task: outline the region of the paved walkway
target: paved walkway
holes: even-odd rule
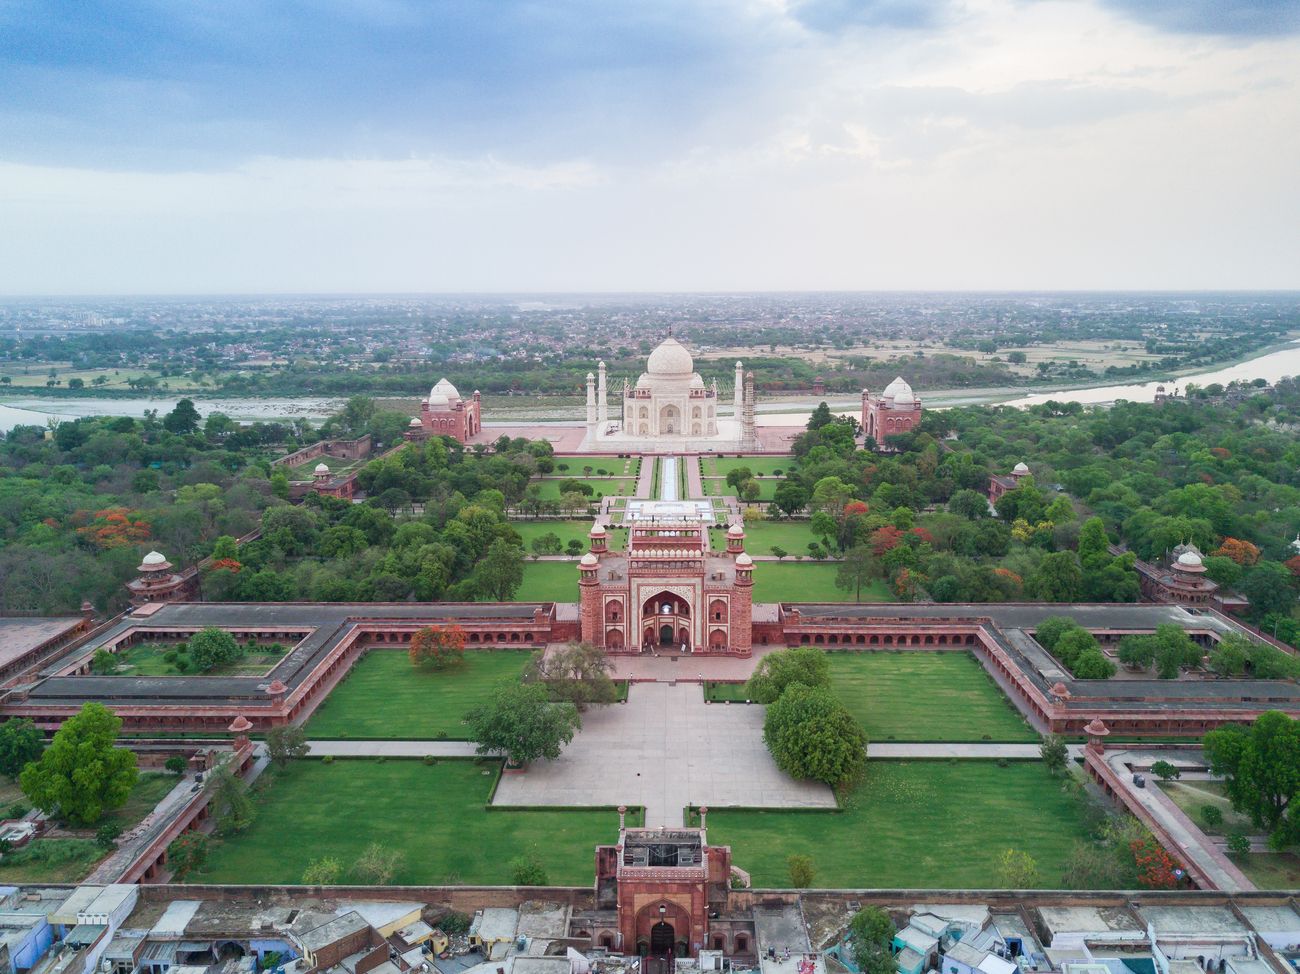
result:
[[[1155,761],[1163,759],[1177,766],[1205,766],[1200,751],[1180,751],[1175,753],[1157,747],[1147,750],[1138,745],[1130,748],[1120,745],[1104,751],[1104,760],[1127,790],[1127,795],[1158,820],[1177,845],[1170,852],[1201,867],[1221,891],[1254,890],[1255,886],[1227,856],[1213,838],[1205,835],[1181,810],[1149,774],[1147,788],[1137,788],[1133,782],[1133,770],[1147,770]]]
[[[644,805],[648,827],[681,826],[687,804],[784,808],[835,808],[832,790],[821,784],[792,780],[777,768],[761,739],[764,708],[755,706],[705,706],[699,686],[663,683],[636,685],[627,703],[592,709],[583,716],[583,729],[557,760],[535,763],[524,773],[502,775],[492,804],[504,806],[591,806]]]
[[[686,466],[686,472],[688,499],[706,499],[700,471],[701,463],[699,456],[687,456],[682,459]]]
[[[641,499],[651,500],[654,471],[658,458],[650,454],[641,457],[641,463],[634,496]]]

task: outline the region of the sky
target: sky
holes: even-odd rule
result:
[[[0,294],[1009,289],[1300,289],[1300,0],[138,0],[0,0]]]

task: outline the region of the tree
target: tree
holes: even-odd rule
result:
[[[1011,889],[1030,889],[1038,884],[1038,869],[1036,860],[1027,853],[1009,847],[1000,854],[997,865],[997,875],[1000,887]]]
[[[343,873],[343,866],[337,858],[327,856],[311,861],[304,870],[302,878],[302,885],[328,886],[337,884]]]
[[[816,866],[811,856],[804,854],[790,854],[786,861],[789,879],[792,887],[798,889],[806,889],[811,887],[816,875]]]
[[[787,478],[783,480],[777,486],[773,496],[773,505],[782,514],[788,517],[798,513],[804,509],[808,502],[808,492],[799,481]]]
[[[880,574],[881,568],[880,563],[868,545],[856,545],[848,550],[839,564],[835,580],[836,587],[842,590],[855,592],[855,602],[860,602],[861,586]]]
[[[558,555],[563,549],[563,543],[559,535],[552,531],[543,534],[533,539],[530,545],[531,550],[537,555]]]
[[[118,667],[118,661],[115,654],[102,648],[96,650],[92,657],[91,668],[93,673],[103,675],[110,675],[116,672]]]
[[[1034,638],[1046,649],[1050,652],[1054,651],[1057,642],[1061,636],[1070,631],[1081,627],[1071,618],[1062,616],[1053,616],[1042,620],[1035,629]]]
[[[11,779],[16,780],[26,765],[39,759],[44,747],[44,734],[29,718],[12,718],[0,725],[0,771]]]
[[[1108,679],[1115,675],[1116,667],[1102,652],[1100,648],[1094,647],[1086,650],[1077,657],[1072,668],[1074,675],[1080,679]]]
[[[524,554],[522,549],[510,544],[506,540],[499,538],[492,543],[474,571],[474,577],[480,588],[495,601],[510,601],[523,580]]]
[[[1118,655],[1120,662],[1131,669],[1140,670],[1145,670],[1150,668],[1155,659],[1159,643],[1154,636],[1146,635],[1130,635],[1122,638],[1119,644]]]
[[[1209,804],[1201,806],[1199,814],[1203,824],[1206,828],[1217,829],[1221,827],[1224,820],[1224,816],[1222,810],[1216,805]]]
[[[897,928],[888,912],[879,907],[869,906],[857,911],[850,921],[849,928],[854,963],[865,974],[887,974],[896,968],[890,947],[897,932]]]
[[[764,724],[764,739],[778,767],[794,778],[820,780],[834,787],[845,787],[858,779],[865,767],[867,737],[857,721],[829,689],[796,683],[788,686],[776,701],[768,706]]]
[[[751,469],[746,466],[742,466],[731,469],[725,477],[725,481],[728,486],[735,488],[744,482],[753,479],[754,475]]]
[[[1289,613],[1295,604],[1296,596],[1291,573],[1279,562],[1261,561],[1246,574],[1241,591],[1250,600],[1252,616],[1259,617],[1273,613]]]
[[[1150,771],[1163,781],[1177,780],[1181,777],[1181,773],[1179,769],[1169,762],[1162,759],[1155,762],[1151,765]]]
[[[296,760],[306,757],[310,750],[305,731],[302,727],[293,725],[281,725],[273,728],[266,733],[266,745],[268,756],[277,767],[284,768],[292,760]]]
[[[173,755],[167,759],[164,766],[167,771],[178,776],[184,774],[187,768],[187,763],[184,757],[177,755]]]
[[[194,829],[184,832],[170,843],[167,848],[167,863],[171,868],[175,879],[181,880],[204,866],[208,859],[210,848],[210,841],[207,835]]]
[[[408,652],[409,659],[413,665],[426,670],[440,670],[463,663],[466,640],[466,633],[460,626],[452,624],[447,626],[433,625],[423,627],[413,635]]]
[[[1068,751],[1066,743],[1061,736],[1054,734],[1048,734],[1043,737],[1040,746],[1040,754],[1045,767],[1053,774],[1059,774],[1065,771],[1068,759]]]
[[[1070,602],[1078,600],[1084,580],[1077,554],[1072,551],[1060,551],[1046,555],[1037,568],[1026,580],[1026,591],[1035,598],[1047,602]]]
[[[1292,810],[1292,801],[1300,791],[1300,723],[1278,710],[1263,713],[1250,727],[1228,726],[1208,732],[1203,739],[1203,748],[1212,772],[1225,778],[1227,793],[1234,809],[1249,816],[1255,827],[1265,829],[1280,847],[1300,835],[1300,824]]]
[[[549,877],[536,846],[532,846],[528,850],[512,859],[509,864],[511,871],[513,885],[518,886],[543,887],[549,885]]]
[[[1245,671],[1249,658],[1250,645],[1249,641],[1235,633],[1230,633],[1221,638],[1210,653],[1209,669],[1218,675],[1232,677],[1241,676]]]
[[[189,655],[200,672],[206,672],[218,666],[226,665],[235,661],[241,656],[241,649],[231,633],[215,627],[208,627],[193,635],[189,641]]]
[[[834,418],[827,403],[823,401],[813,410],[806,425],[807,430],[817,430],[833,422]]]
[[[131,751],[114,746],[123,721],[101,704],[91,702],[84,705],[78,713],[64,722],[39,760],[29,764],[22,770],[19,779],[24,794],[40,809],[78,826],[92,825],[106,813],[123,806],[138,778],[135,755]]]
[[[809,687],[830,687],[830,663],[825,651],[811,647],[800,647],[772,652],[763,657],[745,685],[746,697],[759,703],[769,704],[777,700],[788,687],[797,683]]]
[[[249,795],[247,784],[224,764],[210,773],[205,782],[205,787],[211,795],[210,804],[214,819],[214,828],[217,834],[224,835],[241,832],[251,824],[255,816],[255,808]]]
[[[948,502],[948,511],[970,520],[978,520],[989,516],[989,504],[986,495],[978,491],[969,489],[963,489],[954,492]]]
[[[572,739],[581,722],[577,708],[571,703],[550,704],[547,687],[539,684],[504,683],[497,687],[488,703],[475,707],[466,714],[465,720],[469,727],[471,739],[477,742],[479,754],[504,753],[512,765],[521,766],[542,758],[554,760]]]
[[[353,866],[353,873],[362,882],[368,885],[388,885],[401,867],[404,857],[402,851],[395,849],[387,849],[381,844],[377,842],[371,844],[366,848]]]
[[[603,650],[588,643],[572,643],[558,650],[544,651],[535,655],[526,675],[528,681],[543,683],[548,689],[551,700],[572,702],[581,712],[588,704],[610,704],[618,698],[618,689],[609,675],[612,664]]]
[[[190,434],[198,431],[199,427],[200,416],[192,400],[185,398],[178,401],[176,405],[163,419],[163,426],[170,432],[177,434]]]
[[[1243,856],[1249,853],[1251,849],[1251,843],[1249,838],[1241,829],[1235,829],[1228,835],[1226,844],[1229,852],[1235,855]]]

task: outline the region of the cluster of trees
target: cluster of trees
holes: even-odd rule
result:
[[[1108,679],[1116,673],[1117,668],[1102,652],[1095,637],[1071,618],[1059,616],[1042,620],[1034,632],[1034,638],[1051,653],[1079,679]]]
[[[778,767],[792,777],[822,781],[842,791],[852,787],[861,777],[865,767],[867,738],[860,725],[830,688],[829,662],[823,651],[808,646],[769,653],[755,669],[746,685],[746,694],[750,699],[767,704],[764,726],[764,740]]]
[[[1295,801],[1300,791],[1300,723],[1280,711],[1269,711],[1248,726],[1227,726],[1207,733],[1203,740],[1203,749],[1213,772],[1224,777],[1228,796],[1235,810],[1248,816],[1255,827],[1267,832],[1271,846],[1281,849],[1300,840],[1300,802]]]

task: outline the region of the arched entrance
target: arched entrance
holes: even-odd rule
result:
[[[672,624],[662,624],[659,629],[659,637],[658,641],[660,645],[673,645],[675,637]]]
[[[672,405],[666,405],[660,410],[659,417],[659,433],[672,435],[679,430],[681,426],[679,412],[676,406]]]
[[[662,591],[643,601],[641,612],[641,627],[646,646],[680,647],[685,645],[689,651],[692,643],[691,630],[692,607],[686,598],[666,591]]]
[[[665,921],[660,921],[651,928],[650,937],[650,955],[655,956],[670,956],[674,953],[675,941],[675,931],[673,925]]]

